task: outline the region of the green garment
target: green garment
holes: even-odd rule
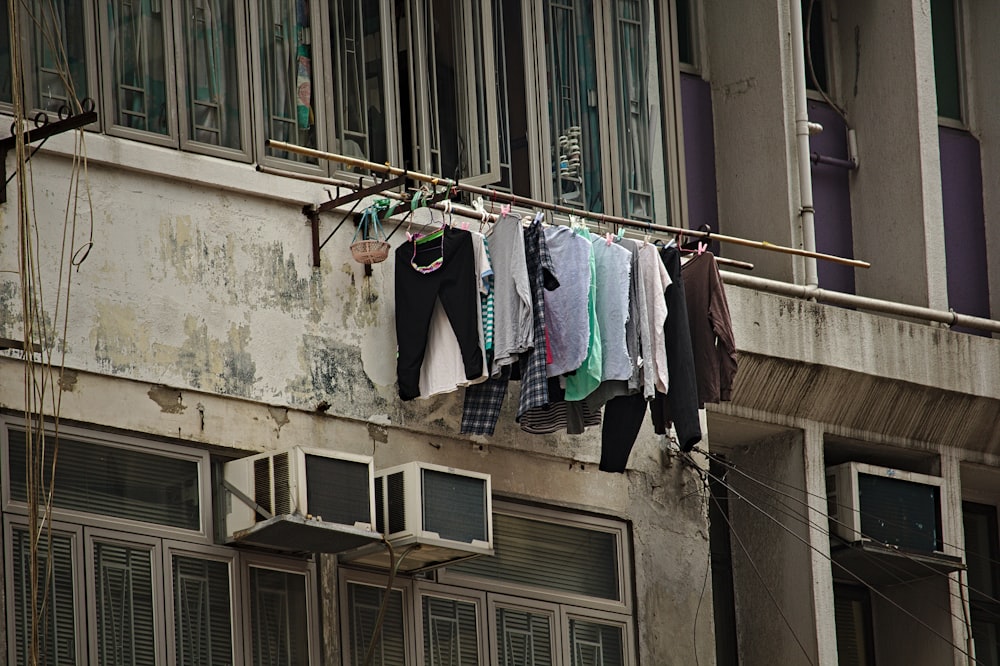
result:
[[[602,374],[602,348],[600,331],[597,318],[596,305],[596,263],[592,246],[589,257],[590,279],[590,286],[588,300],[588,309],[590,332],[587,356],[579,369],[574,373],[566,377],[565,396],[565,401],[576,401],[583,400],[600,385]],[[575,231],[589,242],[591,239],[589,231],[585,228],[580,228]]]

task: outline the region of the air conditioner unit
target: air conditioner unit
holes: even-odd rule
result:
[[[850,462],[826,468],[826,483],[831,535],[836,535],[848,543],[870,541],[904,551],[929,554],[941,553],[944,547],[941,513],[942,478],[857,462]]]
[[[489,475],[420,462],[413,462],[375,472],[376,521],[377,528],[392,546],[398,559],[397,570],[403,572],[422,571],[476,556],[493,554],[491,484]],[[382,545],[374,545],[341,555],[341,559],[386,569],[390,564],[388,550]]]
[[[229,493],[226,509],[226,541],[232,544],[258,546],[277,550],[300,552],[340,552],[382,539],[375,528],[373,462],[371,457],[301,447],[256,455],[224,463],[224,484]]]

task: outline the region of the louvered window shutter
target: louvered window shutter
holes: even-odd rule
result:
[[[350,615],[350,657],[352,666],[362,666],[375,629],[377,618],[384,593],[384,588],[354,583],[348,583],[348,604]],[[373,666],[405,666],[405,641],[402,593],[398,590],[392,590],[383,622],[378,643],[374,652]]]
[[[176,663],[180,666],[232,666],[233,654],[229,573],[229,565],[224,562],[174,555],[172,563]]]
[[[198,530],[201,526],[200,507],[199,464],[195,461],[60,437],[59,441],[55,492],[52,500],[56,507],[158,524],[170,527]],[[9,448],[12,500],[27,502],[25,475],[26,463],[26,437],[23,431],[9,429]],[[50,481],[56,439],[49,435],[44,449],[45,491]]]
[[[156,666],[156,652],[153,609],[154,605],[153,591],[152,552],[143,547],[104,543],[97,540],[94,544],[98,663],[104,666]]]
[[[570,619],[570,632],[571,666],[622,666],[624,661],[622,629],[618,626],[604,624],[592,621],[586,621]]]
[[[611,600],[620,600],[617,534],[498,513],[494,515],[494,556],[477,558],[451,566],[449,570],[528,586],[545,588]]]
[[[477,622],[478,613],[476,603],[425,595],[422,600],[423,620],[424,662],[426,666],[479,666],[479,652]]]
[[[505,666],[553,666],[552,653],[552,637],[551,616],[517,609],[498,607],[496,613],[498,640],[499,663]]]
[[[42,591],[36,605],[39,610],[46,606],[46,612],[38,632],[39,657],[47,664],[68,665],[77,664],[77,634],[75,622],[74,576],[72,555],[73,547],[72,536],[53,534],[51,542],[51,556],[44,538],[38,551],[38,589]],[[30,662],[30,635],[33,622],[31,605],[30,540],[28,531],[24,527],[14,526],[12,541],[13,573],[13,606],[15,626],[15,664],[22,666]],[[51,562],[51,576],[46,587],[45,580],[45,570]]]
[[[306,666],[309,662],[307,596],[304,575],[255,567],[250,567],[252,652],[254,666]]]

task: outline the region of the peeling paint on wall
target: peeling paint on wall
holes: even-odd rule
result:
[[[251,397],[254,384],[257,380],[256,373],[256,366],[247,348],[250,338],[249,326],[243,325],[241,326],[231,326],[228,337],[228,343],[223,355],[223,362],[224,372],[222,379],[224,393],[246,397]]]
[[[162,386],[152,386],[147,394],[150,398],[160,406],[162,412],[166,413],[177,414],[182,413],[187,407],[183,404],[181,391]]]
[[[3,333],[4,337],[15,337],[13,326],[22,322],[22,309],[21,300],[19,295],[20,291],[15,282],[11,281],[0,281],[0,333]]]
[[[78,374],[72,370],[63,368],[58,381],[59,386],[62,391],[72,392],[76,389],[78,378]]]
[[[268,406],[267,410],[270,417],[276,424],[275,433],[280,439],[280,431],[283,426],[289,423],[288,409],[279,407]]]

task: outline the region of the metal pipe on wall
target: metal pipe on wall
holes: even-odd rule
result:
[[[809,124],[806,91],[806,81],[802,11],[800,0],[789,0],[791,32],[792,70],[794,82],[795,126],[797,163],[799,174],[799,193],[803,248],[810,253],[816,253],[815,222],[811,170],[811,157],[809,141]],[[818,275],[816,259],[809,257],[805,257],[805,284],[810,287],[818,287]]]
[[[986,331],[1000,334],[1000,321],[923,307],[849,294],[806,285],[799,285],[726,271],[720,271],[723,280],[726,284],[841,306],[921,320],[943,323],[951,327],[957,326]]]

